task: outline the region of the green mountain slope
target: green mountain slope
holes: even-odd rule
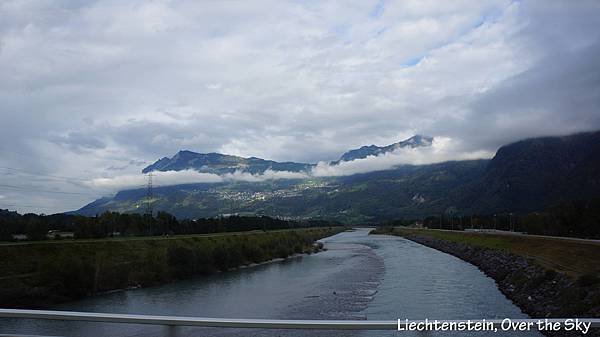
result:
[[[285,162],[278,162],[254,157],[248,158],[241,157],[216,153],[198,153],[190,151],[180,151],[171,158],[165,157],[148,166],[142,170],[143,174],[153,171],[177,171],[191,169],[201,172],[219,174],[232,173],[236,171],[246,172],[254,174],[258,173],[262,173],[267,170],[299,172],[308,170],[315,165],[305,163]]]
[[[154,190],[153,206],[157,210],[164,210],[182,218],[207,217],[233,213],[266,215],[296,218],[324,218],[354,223],[373,222],[402,217],[407,218],[439,214],[453,208],[458,214],[505,212],[524,212],[537,211],[565,200],[586,200],[600,196],[600,131],[563,137],[534,138],[503,146],[491,160],[474,160],[449,162],[427,165],[406,165],[390,170],[340,177],[315,178],[298,180],[287,179],[258,182],[245,182],[233,181],[214,184],[195,184],[159,187]],[[92,215],[108,210],[124,212],[144,212],[146,192],[143,188],[119,192],[112,198],[100,199],[80,209],[77,213]]]
[[[349,177],[321,178],[302,180],[280,180],[260,182],[233,182],[214,184],[193,184],[161,187],[154,189],[153,205],[156,209],[165,210],[179,217],[203,217],[234,213],[271,215],[295,218],[325,218],[352,222],[375,221],[402,216],[415,216],[426,215],[433,211],[443,211],[451,201],[447,197],[447,192],[460,187],[475,177],[481,177],[489,161],[484,160],[445,163],[419,166],[403,166],[393,170],[354,175]],[[120,192],[113,198],[81,208],[78,213],[91,215],[108,210],[124,212],[143,212],[146,192],[143,188]]]

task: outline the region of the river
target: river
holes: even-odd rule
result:
[[[100,312],[238,318],[309,319],[370,319],[374,320],[415,319],[446,319],[523,318],[527,317],[498,290],[496,284],[475,267],[457,258],[399,237],[368,235],[368,228],[338,234],[323,240],[327,251],[214,275],[150,288],[131,290],[98,296],[57,306],[51,309]],[[179,327],[169,332],[166,327],[143,325],[31,320],[0,319],[0,335],[12,333],[53,336],[162,336],[170,333],[179,336],[434,336],[486,336],[490,333],[451,332],[430,334],[389,331],[368,332],[352,331],[315,331],[197,328]],[[534,332],[523,333],[518,336],[541,336]],[[499,333],[493,336],[509,336],[517,333]]]

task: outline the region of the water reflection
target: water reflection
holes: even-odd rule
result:
[[[327,251],[315,255],[292,258],[288,260],[152,288],[132,290],[100,296],[58,306],[53,309],[84,311],[164,315],[245,318],[311,319],[448,319],[526,317],[498,291],[493,281],[473,266],[451,256],[400,238],[383,236],[367,236],[368,230],[358,230],[339,234],[324,240]],[[398,332],[320,331],[200,328],[181,327],[175,328],[140,325],[0,319],[0,333],[38,334],[64,336],[163,336],[167,335],[188,336],[375,336],[398,335]],[[409,333],[403,332],[401,336],[429,336],[429,333]],[[465,332],[434,335],[467,335]]]

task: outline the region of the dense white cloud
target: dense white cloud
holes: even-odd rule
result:
[[[342,176],[391,169],[400,165],[420,165],[436,163],[452,160],[464,160],[490,158],[494,153],[483,151],[464,152],[458,142],[449,138],[435,137],[430,147],[401,148],[394,151],[351,161],[345,161],[333,164],[325,161],[320,162],[308,172],[274,171],[269,169],[259,174],[253,174],[248,172],[236,171],[232,173],[222,174],[204,173],[193,170],[171,171],[153,171],[154,184],[158,186],[164,186],[182,184],[205,183],[217,183],[231,181],[260,182],[271,180],[288,179],[306,179],[314,177],[327,177]],[[120,175],[109,178],[95,178],[85,183],[91,187],[114,191],[130,188],[139,188],[148,182],[148,176],[141,174],[133,174],[129,175]]]
[[[230,181],[261,182],[269,180],[288,179],[300,179],[309,178],[308,174],[296,172],[267,170],[260,174],[253,174],[246,172],[237,171],[230,173],[220,175],[212,173],[206,173],[193,170],[184,170],[180,171],[153,171],[153,184],[156,186],[164,186],[184,184],[205,183],[216,183]],[[119,175],[108,178],[94,178],[84,183],[89,186],[115,192],[122,189],[139,188],[148,183],[148,176],[140,173],[137,174]]]
[[[600,8],[599,1],[435,1],[431,0],[334,2],[265,0],[254,2],[160,0],[44,1],[0,1],[0,165],[36,173],[38,177],[0,173],[0,182],[16,184],[31,191],[44,189],[86,194],[85,198],[59,194],[6,191],[2,203],[32,206],[24,210],[59,211],[73,209],[107,191],[81,181],[138,174],[145,164],[183,149],[308,162],[329,161],[349,149],[368,144],[389,144],[418,133],[455,140],[454,160],[468,153],[492,153],[504,143],[531,136],[557,134],[600,128],[599,52]],[[41,179],[50,175],[72,179]]]
[[[435,137],[431,147],[402,148],[375,156],[332,164],[328,162],[320,162],[312,169],[312,175],[319,177],[336,176],[344,176],[361,173],[391,169],[400,165],[420,165],[436,163],[454,160],[465,160],[490,158],[494,153],[482,150],[467,152],[463,151],[459,143],[449,138],[439,137]]]
[[[153,172],[153,179],[155,179],[157,184],[164,185],[171,185],[195,183],[211,183],[222,182],[223,178],[221,176],[214,174],[198,172],[194,170],[184,170],[180,171],[167,171],[163,172],[159,171]],[[138,174],[121,175],[109,178],[95,178],[85,183],[96,188],[101,188],[116,191],[122,189],[139,188],[145,185],[148,181],[148,177],[140,173]]]

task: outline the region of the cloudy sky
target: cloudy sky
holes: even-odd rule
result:
[[[0,2],[0,208],[47,213],[75,209],[98,197],[113,192],[120,178],[136,175],[149,163],[182,149],[308,162],[337,159],[345,150],[368,144],[386,145],[419,133],[451,141],[451,150],[435,158],[450,159],[492,155],[502,144],[528,137],[600,129],[600,1],[302,1],[83,1],[5,0]],[[89,184],[107,179],[111,184]],[[418,162],[432,161],[420,156]]]

